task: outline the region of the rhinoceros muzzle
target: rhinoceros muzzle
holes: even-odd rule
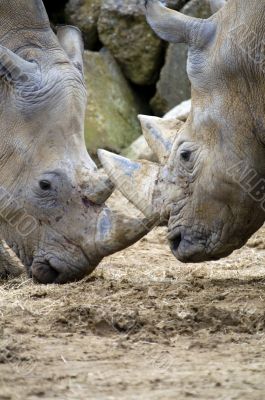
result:
[[[104,206],[98,216],[98,220],[95,229],[94,236],[84,237],[80,243],[76,244],[71,243],[65,238],[65,242],[62,247],[54,248],[49,252],[49,245],[46,245],[45,251],[35,256],[32,264],[29,269],[30,276],[38,283],[48,284],[52,283],[61,284],[80,280],[92,272],[101,261],[105,257],[129,246],[133,244],[148,232],[152,227],[150,220],[143,218],[131,218],[113,211]],[[62,237],[59,237],[59,241],[62,245]]]

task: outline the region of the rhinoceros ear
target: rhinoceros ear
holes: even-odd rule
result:
[[[5,79],[10,82],[15,83],[26,84],[26,82],[31,81],[37,78],[39,70],[36,63],[27,61],[22,58],[10,50],[4,47],[5,46],[0,46],[0,77]]]
[[[189,44],[199,37],[201,42],[205,43],[212,38],[212,36],[216,29],[215,24],[211,21],[206,19],[206,20],[191,17],[170,9],[162,5],[160,1],[156,0],[145,0],[146,10],[146,15],[147,21],[151,27],[157,34],[160,37],[164,40],[175,43],[187,43]]]
[[[61,25],[57,27],[57,36],[60,43],[62,47],[68,56],[69,58],[78,69],[83,72],[83,62],[84,44],[81,31],[76,27],[68,25]]]

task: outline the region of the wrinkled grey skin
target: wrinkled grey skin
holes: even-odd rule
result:
[[[83,45],[80,32],[72,27],[60,27],[57,36],[52,32],[44,7],[41,0],[3,0],[0,4],[0,133],[1,137],[0,152],[0,207],[0,235],[15,252],[27,267],[29,273],[36,281],[44,283],[63,283],[80,279],[92,271],[102,258],[133,243],[146,233],[146,227],[143,222],[117,215],[109,210],[104,203],[114,189],[107,178],[101,176],[86,150],[84,139],[84,117],[87,97],[82,68]]]
[[[217,13],[207,20],[201,20],[188,17],[164,7],[155,0],[148,0],[147,5],[147,20],[151,26],[163,39],[174,42],[185,42],[189,44],[189,53],[187,70],[192,86],[192,109],[187,122],[175,132],[176,136],[168,153],[168,159],[165,166],[139,164],[129,167],[128,160],[123,172],[135,170],[131,175],[130,190],[119,189],[140,208],[148,210],[147,215],[158,213],[161,219],[168,219],[170,245],[175,257],[184,262],[199,262],[209,260],[215,260],[228,255],[234,250],[241,247],[247,240],[264,222],[265,164],[265,64],[263,60],[264,52],[265,16],[265,0],[253,0],[250,5],[249,0],[229,0]],[[145,118],[145,128],[157,143],[156,148],[165,147],[163,139],[166,124],[158,133],[154,119]],[[132,198],[132,191],[140,190],[145,187],[146,198],[144,207]],[[102,160],[109,174],[110,156],[103,154]],[[240,168],[234,168],[239,162],[243,162]],[[250,168],[257,174],[253,179]],[[118,164],[117,157],[113,163]],[[213,8],[218,4],[214,1]]]

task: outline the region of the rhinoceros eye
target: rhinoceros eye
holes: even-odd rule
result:
[[[51,182],[47,180],[41,180],[39,183],[40,188],[45,191],[47,191],[51,189]]]
[[[183,150],[182,152],[181,150],[180,156],[181,154],[181,159],[186,162],[190,161],[191,156],[192,152],[188,150]]]

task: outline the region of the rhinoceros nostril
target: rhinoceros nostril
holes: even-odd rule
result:
[[[34,281],[43,284],[50,284],[55,282],[59,274],[59,272],[54,269],[49,263],[50,262],[44,261],[46,262],[33,262],[31,269],[31,271],[32,277]]]
[[[179,234],[174,237],[174,238],[170,240],[171,249],[173,252],[173,253],[178,251],[178,249],[182,239],[181,234]]]

